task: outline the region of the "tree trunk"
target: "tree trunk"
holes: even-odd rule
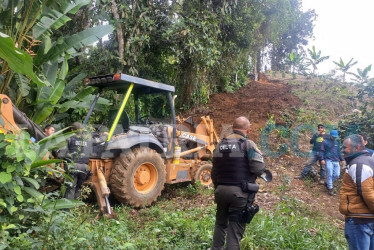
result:
[[[253,68],[254,80],[257,81],[258,81],[258,77],[257,64],[257,57],[254,57],[253,60]]]
[[[256,81],[259,81],[260,77],[261,70],[262,64],[262,57],[261,50],[259,50],[256,55],[256,68],[257,66],[256,70],[257,74]]]
[[[116,4],[115,0],[111,0],[111,4],[114,20],[115,18],[116,25],[116,29],[118,42],[118,46],[119,60],[123,66],[124,58],[124,40],[122,27],[118,11],[117,2]],[[121,69],[120,71],[122,71]]]

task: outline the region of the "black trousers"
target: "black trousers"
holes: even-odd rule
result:
[[[78,199],[80,196],[80,189],[82,185],[87,179],[89,176],[90,171],[87,164],[83,164],[75,163],[74,167],[75,168],[70,170],[70,175],[73,180],[73,181],[70,186],[67,186],[66,195],[64,196],[68,199]]]
[[[243,237],[245,229],[246,223],[235,221],[229,220],[229,215],[237,214],[243,210],[246,206],[247,202],[247,198],[249,194],[242,191],[240,187],[236,186],[232,186],[218,185],[215,191],[215,201],[217,204],[216,220],[215,225],[213,239],[212,250],[223,249],[226,240],[226,249],[232,250],[236,249],[240,249],[240,242]]]

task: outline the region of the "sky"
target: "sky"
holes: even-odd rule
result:
[[[357,68],[363,69],[369,65],[374,63],[374,33],[373,29],[374,23],[374,1],[370,0],[301,0],[302,4],[303,10],[314,9],[318,16],[315,22],[314,33],[315,40],[310,39],[307,48],[311,48],[314,44],[316,51],[321,50],[321,56],[330,56],[330,58],[318,65],[318,69],[319,73],[327,73],[336,67],[333,61],[339,62],[341,57],[346,64],[352,58],[359,62],[351,68],[351,72],[357,73]],[[374,78],[374,64],[369,76]]]

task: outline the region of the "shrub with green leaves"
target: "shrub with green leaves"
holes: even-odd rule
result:
[[[8,246],[9,237],[24,233],[35,233],[41,230],[37,226],[40,221],[45,220],[50,221],[54,211],[63,208],[70,208],[82,203],[73,202],[65,199],[58,199],[58,194],[43,194],[39,190],[45,183],[49,173],[57,172],[58,168],[55,164],[61,161],[57,159],[48,159],[48,150],[55,147],[64,140],[67,136],[58,133],[52,137],[48,137],[36,143],[31,142],[30,135],[26,132],[22,131],[17,134],[0,134],[0,227],[1,245]]]

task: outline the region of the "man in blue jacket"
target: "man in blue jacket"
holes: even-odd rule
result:
[[[339,135],[337,130],[330,130],[330,137],[325,139],[322,144],[320,149],[319,156],[321,163],[326,165],[326,170],[327,174],[326,183],[329,195],[335,195],[333,189],[333,182],[339,177],[340,173],[340,168],[339,161],[344,162],[344,158],[342,156],[340,148],[340,144],[338,140]]]
[[[308,161],[304,167],[302,172],[300,176],[295,176],[295,179],[304,179],[311,170],[316,162],[320,160],[318,155],[322,144],[325,138],[329,136],[325,134],[324,124],[318,124],[318,132],[314,134],[310,141],[310,144],[313,144],[312,152],[311,153]],[[320,163],[320,184],[324,184],[324,180],[325,174],[324,165]]]

